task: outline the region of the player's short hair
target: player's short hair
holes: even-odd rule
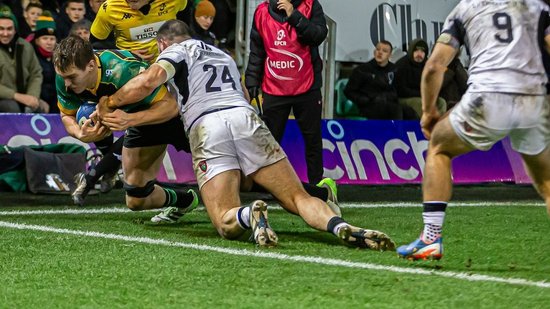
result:
[[[77,69],[84,70],[87,64],[94,58],[94,52],[91,43],[75,35],[71,35],[57,43],[53,56],[53,61],[55,68],[62,72],[74,65]]]
[[[191,37],[191,31],[188,25],[184,22],[180,20],[172,19],[174,20],[169,20],[164,23],[159,29],[157,33],[157,39],[166,39],[174,42],[175,37]]]

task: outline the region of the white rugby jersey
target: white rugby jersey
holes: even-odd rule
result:
[[[461,44],[466,46],[471,57],[469,70],[469,91],[476,92],[496,92],[540,95],[546,93],[545,86],[547,78],[542,62],[541,48],[544,46],[542,40],[550,29],[548,14],[549,8],[542,0],[463,0],[455,8],[446,19],[442,33],[438,41],[444,43],[449,41],[449,34]]]
[[[245,98],[240,81],[240,74],[235,62],[229,55],[217,48],[198,40],[190,39],[178,44],[174,44],[163,51],[157,59],[157,63],[164,67],[168,75],[169,85],[177,94],[177,99],[186,131],[188,131],[195,120],[206,113],[213,112],[217,110],[242,106],[255,110]]]

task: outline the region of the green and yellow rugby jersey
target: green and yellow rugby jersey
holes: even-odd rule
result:
[[[98,39],[103,40],[107,38],[112,31],[114,31],[117,49],[132,50],[147,49],[149,54],[153,54],[155,60],[159,53],[155,38],[160,27],[166,20],[176,19],[177,12],[185,9],[188,0],[156,0],[150,3],[150,8],[146,15],[142,10],[134,10],[130,8],[125,0],[108,0],[102,4],[91,27],[91,33]]]
[[[97,103],[101,97],[108,96],[113,94],[131,79],[147,69],[149,64],[139,60],[131,52],[120,50],[106,50],[96,53],[96,61],[98,64],[98,78],[95,88],[86,90],[79,94],[74,93],[73,91],[65,87],[64,79],[56,74],[56,88],[59,108],[64,114],[71,115],[76,115],[78,109],[84,102],[93,102]],[[147,109],[152,104],[163,98],[168,91],[164,85],[159,87],[148,96],[141,101],[121,107],[121,109],[129,113]]]

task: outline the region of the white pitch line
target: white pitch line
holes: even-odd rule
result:
[[[482,207],[508,207],[512,206],[521,207],[530,207],[545,206],[544,202],[521,202],[517,201],[515,202],[476,202],[450,202],[448,207],[475,207],[473,206]],[[388,202],[380,203],[358,202],[353,203],[349,203],[339,204],[343,208],[397,208],[418,207],[422,207],[422,202]]]
[[[93,208],[61,209],[31,210],[14,210],[0,211],[0,216],[27,215],[40,215],[63,214],[73,215],[86,214],[100,214],[123,213],[131,213],[130,209],[119,207],[111,207],[109,208]],[[546,205],[541,202],[528,202],[524,203],[520,202],[461,202],[459,203],[450,203],[449,207],[471,207],[475,206],[484,207],[508,207],[512,206],[525,207],[542,207]],[[395,202],[373,203],[364,202],[360,203],[341,203],[339,207],[344,208],[395,208],[422,207],[421,203],[411,202]],[[273,206],[268,207],[271,209],[283,209],[279,206]],[[201,207],[193,211],[205,210]],[[158,210],[145,210],[150,212],[159,211]]]
[[[0,211],[0,216],[28,215],[39,215],[62,214],[70,214],[68,215],[77,214],[75,215],[84,214],[100,214],[123,213],[128,213],[133,212],[127,208],[113,207],[109,208],[102,208],[92,209],[94,208],[86,209],[58,209],[36,210],[20,210]],[[159,211],[157,210],[144,210],[147,211]]]
[[[288,261],[292,261],[351,268],[374,270],[421,275],[438,276],[468,281],[489,282],[494,282],[515,285],[530,286],[544,288],[550,288],[550,282],[540,281],[533,281],[517,278],[504,278],[485,275],[443,271],[429,270],[414,268],[408,268],[342,260],[311,256],[290,255],[278,253],[247,250],[248,249],[235,249],[180,242],[175,242],[162,239],[156,239],[145,237],[136,237],[114,234],[87,231],[63,229],[47,226],[22,224],[0,221],[0,227],[24,230],[30,230],[63,234],[116,240],[139,243],[184,248],[205,251],[210,251],[232,255],[274,259]]]

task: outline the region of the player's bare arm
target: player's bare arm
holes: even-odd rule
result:
[[[544,39],[545,41],[545,49],[548,54],[550,54],[550,33],[546,35]]]
[[[427,139],[429,139],[433,128],[441,116],[437,109],[436,104],[443,81],[445,72],[447,67],[456,55],[457,49],[453,46],[438,41],[431,56],[428,60],[423,71],[421,82],[422,112],[421,123],[422,132]]]
[[[163,98],[153,103],[149,109],[133,113],[127,113],[120,109],[116,109],[112,112],[106,114],[102,119],[102,123],[107,126],[113,131],[124,131],[130,127],[157,124],[165,122],[177,116],[178,112],[177,103],[168,91]],[[104,97],[100,100],[108,100],[108,97]]]

